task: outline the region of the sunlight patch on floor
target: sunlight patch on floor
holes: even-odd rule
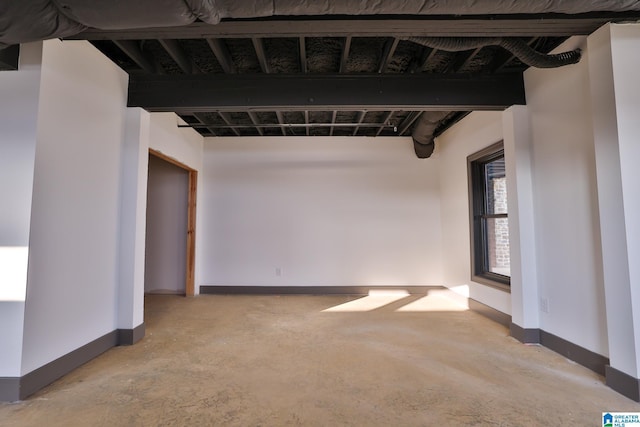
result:
[[[442,292],[434,291],[430,291],[429,294],[415,301],[409,303],[397,309],[396,312],[429,312],[440,311],[438,312],[447,311],[466,311],[468,308],[448,297]]]
[[[468,310],[467,306],[448,295],[452,291],[446,290],[429,290],[427,295],[422,296],[410,294],[407,290],[370,290],[368,295],[336,306],[325,309],[323,312],[366,312],[381,309],[394,303],[393,307],[388,307],[389,310],[403,313],[420,312],[455,312]]]
[[[371,290],[367,296],[323,310],[323,312],[364,312],[374,310],[405,298],[409,296],[408,292],[404,290]]]

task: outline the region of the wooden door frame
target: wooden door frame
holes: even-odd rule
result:
[[[187,218],[187,233],[186,262],[185,296],[195,296],[195,240],[196,208],[197,184],[198,171],[154,149],[149,149],[149,154],[153,156],[168,162],[183,169],[188,172],[188,195]]]

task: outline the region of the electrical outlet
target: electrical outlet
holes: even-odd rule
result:
[[[278,277],[282,275],[282,271],[280,267],[276,267],[275,272],[276,276],[278,276]]]
[[[549,313],[550,309],[549,306],[549,302],[548,298],[544,297],[542,298],[540,298],[540,310],[545,313]]]

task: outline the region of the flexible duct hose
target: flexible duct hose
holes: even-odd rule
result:
[[[414,37],[408,37],[407,40],[430,48],[452,52],[465,51],[487,46],[500,46],[507,50],[525,64],[537,68],[554,68],[579,62],[581,57],[580,49],[570,51],[557,54],[543,54],[533,49],[520,39],[498,37],[476,38]],[[415,152],[418,158],[429,158],[434,150],[435,146],[433,134],[439,123],[444,120],[448,112],[424,112],[414,127],[412,134]]]
[[[507,50],[525,64],[537,68],[555,68],[579,62],[581,57],[581,50],[577,49],[557,54],[547,54],[541,53],[533,49],[522,40],[514,38],[492,37],[483,38],[479,37],[462,37],[458,38],[438,37],[408,37],[406,40],[431,48],[452,52],[464,51],[492,45],[499,46]]]
[[[442,120],[443,120],[451,113],[447,111],[424,111],[421,115],[413,129],[412,134],[416,156],[423,159],[431,156],[435,148],[434,137],[434,132]]]

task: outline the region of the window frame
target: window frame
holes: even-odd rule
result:
[[[492,287],[505,291],[510,292],[510,277],[490,271],[488,265],[488,250],[486,228],[486,219],[495,218],[508,218],[508,214],[487,214],[487,204],[486,181],[483,167],[488,163],[504,157],[504,146],[503,141],[499,141],[467,157],[468,180],[471,256],[471,280]]]

